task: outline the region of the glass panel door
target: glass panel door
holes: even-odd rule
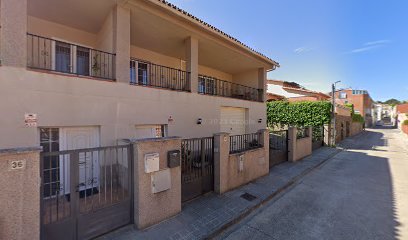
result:
[[[89,76],[90,70],[89,72],[90,64],[90,53],[89,49],[81,47],[77,47],[76,59],[77,63],[77,74],[80,75]]]
[[[56,69],[54,70],[61,72],[70,73],[71,71],[71,48],[69,44],[64,43],[60,42],[56,42]]]
[[[145,63],[138,62],[138,84],[149,85],[148,82],[148,65],[149,64]]]
[[[60,189],[60,166],[59,156],[57,155],[55,156],[48,156],[44,157],[43,164],[43,171],[44,197],[49,197],[57,195]],[[59,151],[59,128],[40,128],[40,144],[43,148],[43,152],[52,152]]]

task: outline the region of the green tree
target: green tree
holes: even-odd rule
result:
[[[390,99],[384,102],[384,104],[387,104],[393,106],[400,104],[402,103],[398,100],[393,98],[391,99]]]

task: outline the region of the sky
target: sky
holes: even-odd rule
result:
[[[408,100],[408,1],[402,0],[265,0],[169,0],[174,4],[238,39],[253,48],[280,63],[281,67],[268,74],[268,78],[296,82],[309,89],[326,92],[330,91],[332,82],[341,81],[337,88],[346,88],[351,87],[355,89],[368,90],[372,98],[377,101],[382,101],[392,98],[403,100]]]

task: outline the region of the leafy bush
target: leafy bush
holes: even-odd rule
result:
[[[402,124],[405,125],[407,125],[408,127],[408,119],[406,120],[404,120]]]
[[[352,116],[354,113],[354,104],[346,103],[344,106],[350,109],[350,112]]]
[[[365,122],[363,117],[361,116],[363,115],[357,114],[353,114],[352,117],[352,121],[355,122],[363,123]]]
[[[323,101],[317,102],[306,102],[308,101],[290,103],[286,101],[275,101],[267,103],[267,119],[268,127],[283,126],[321,126],[330,122],[331,116],[331,110],[332,106],[330,102]]]

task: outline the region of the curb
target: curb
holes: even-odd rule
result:
[[[343,151],[346,151],[346,149],[337,148],[335,152],[330,154],[327,158],[323,160],[318,164],[308,169],[307,169],[300,174],[291,179],[291,180],[272,194],[267,197],[254,206],[253,206],[234,219],[227,223],[226,223],[210,234],[206,237],[203,239],[213,239],[219,235],[230,227],[238,223],[253,212],[270,201],[275,197],[289,188],[295,185],[302,178],[323,165],[329,160],[338,154]]]

